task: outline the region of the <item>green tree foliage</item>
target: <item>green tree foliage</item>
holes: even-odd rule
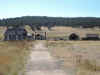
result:
[[[92,27],[99,26],[100,28],[100,18],[92,17],[79,17],[73,18],[59,17],[53,17],[39,16],[23,16],[23,17],[9,18],[0,20],[0,26],[20,26],[24,25],[22,26],[26,25],[30,25],[32,27],[36,27],[36,29],[40,29],[41,26],[45,26],[49,28],[49,29],[54,26],[68,26],[77,27],[81,26],[86,27]],[[33,29],[34,31],[34,28]]]

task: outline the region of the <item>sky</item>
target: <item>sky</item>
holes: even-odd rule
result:
[[[4,18],[21,17],[19,16],[45,16],[60,17],[100,17],[100,0],[0,0],[0,17],[1,19]]]

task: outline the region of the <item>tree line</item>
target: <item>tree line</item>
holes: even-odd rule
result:
[[[45,26],[49,28],[53,27],[54,26],[64,26],[79,27],[81,26],[86,27],[93,27],[97,26],[100,27],[100,18],[98,17],[99,18],[95,17],[72,17],[74,18],[68,17],[69,18],[65,17],[54,17],[40,16],[24,16],[22,17],[10,18],[4,19],[0,19],[0,26],[21,26],[30,25],[33,29],[35,27],[40,28],[41,26]]]

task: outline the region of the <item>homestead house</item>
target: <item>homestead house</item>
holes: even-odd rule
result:
[[[6,28],[8,29],[5,31],[4,38],[5,36],[4,40],[24,40],[27,36],[27,32],[24,28],[20,27],[14,27],[10,28]]]

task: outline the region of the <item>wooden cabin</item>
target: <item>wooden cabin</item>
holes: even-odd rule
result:
[[[6,33],[5,31],[4,38],[5,36],[4,40],[8,41],[9,40],[24,40],[27,36],[27,31],[23,28],[17,27],[15,28],[7,28]]]

